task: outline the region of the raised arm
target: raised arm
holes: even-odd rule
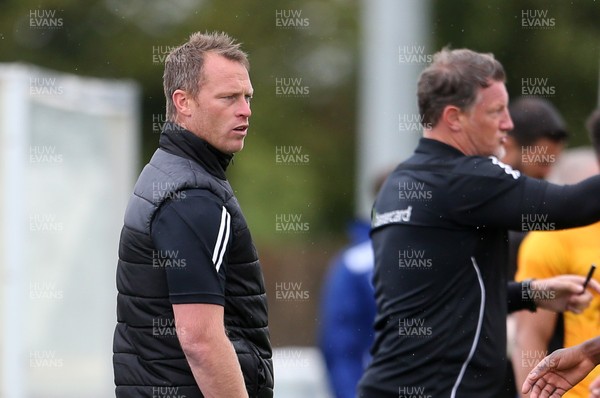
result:
[[[600,197],[600,175],[594,176],[574,185],[558,185],[520,175],[496,159],[472,158],[463,165],[464,175],[458,176],[449,195],[455,205],[453,209],[456,219],[463,223],[473,225],[523,231],[561,229],[587,225],[600,220],[600,201],[589,199]]]

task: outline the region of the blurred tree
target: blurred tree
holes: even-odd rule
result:
[[[27,62],[57,70],[91,76],[136,79],[143,88],[142,111],[143,141],[142,166],[156,149],[159,128],[164,121],[164,97],[162,87],[162,69],[164,58],[170,49],[185,41],[192,31],[224,30],[242,42],[251,59],[251,77],[255,89],[250,134],[247,140],[247,150],[237,155],[229,174],[253,226],[253,231],[259,241],[313,240],[324,234],[339,233],[353,208],[355,69],[357,58],[356,1],[306,2],[263,0],[257,8],[256,3],[240,0],[224,2],[213,0],[104,0],[89,2],[63,0],[25,1],[5,0],[0,21],[1,62]],[[298,214],[310,227],[310,234],[285,234],[275,230],[276,214]],[[276,161],[276,151],[296,151],[303,155],[302,162]],[[62,21],[60,27],[33,26],[36,19],[43,19],[46,12]],[[298,95],[287,95],[281,92],[287,88],[293,92],[296,87],[306,91]]]

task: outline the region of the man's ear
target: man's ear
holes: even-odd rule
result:
[[[447,105],[444,109],[441,116],[441,121],[447,125],[450,130],[454,132],[462,129],[461,121],[460,119],[462,112],[458,107],[451,105]]]
[[[177,113],[186,116],[191,116],[190,103],[191,99],[188,93],[180,89],[178,89],[173,92],[172,99],[173,103],[177,110]]]

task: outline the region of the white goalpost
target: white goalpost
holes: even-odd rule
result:
[[[2,377],[0,395],[5,398],[42,397],[106,397],[114,394],[111,361],[116,298],[115,273],[118,241],[124,210],[138,169],[139,114],[139,88],[134,82],[86,78],[21,64],[0,64],[0,230],[1,308],[0,348]]]

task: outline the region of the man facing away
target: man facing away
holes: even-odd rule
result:
[[[247,224],[224,173],[234,154],[242,149],[249,125],[250,105],[253,90],[249,77],[247,56],[232,39],[223,33],[193,33],[187,42],[172,51],[166,59],[163,79],[167,119],[159,140],[159,147],[141,173],[127,207],[120,240],[117,273],[117,324],[114,337],[113,362],[117,397],[128,398],[178,396],[188,398],[209,397],[272,397],[273,379],[265,289],[261,267]]]
[[[425,130],[413,156],[398,166],[384,184],[374,205],[371,232],[375,256],[374,284],[378,311],[375,323],[375,340],[372,350],[373,358],[359,385],[359,398],[393,398],[414,396],[480,398],[498,397],[501,393],[506,365],[506,317],[508,310],[535,308],[532,303],[580,311],[581,305],[582,289],[584,278],[579,276],[569,277],[568,289],[554,296],[555,300],[535,300],[549,286],[529,282],[507,285],[507,230],[542,229],[550,222],[558,229],[588,224],[600,219],[600,201],[589,201],[600,193],[600,177],[593,177],[573,186],[557,186],[544,181],[523,176],[498,160],[502,155],[506,134],[513,126],[508,110],[508,97],[502,65],[490,54],[482,54],[467,50],[444,50],[435,55],[432,64],[423,71],[418,81],[418,103]],[[408,195],[407,191],[417,191],[427,195]]]

